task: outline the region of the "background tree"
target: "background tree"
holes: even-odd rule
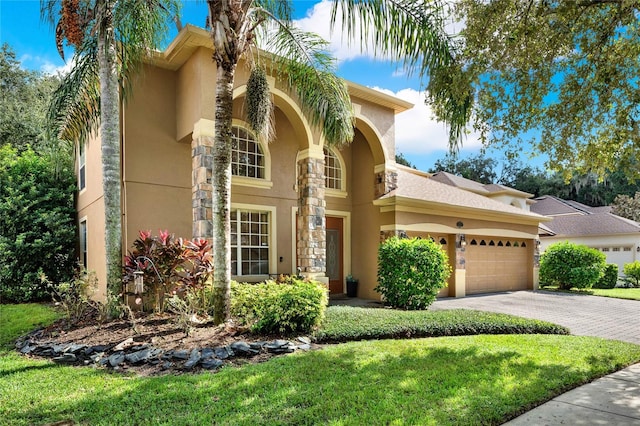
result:
[[[400,164],[411,168],[416,169],[416,166],[411,163],[401,152],[397,152],[395,156],[395,160],[397,164]]]
[[[482,154],[471,156],[465,159],[460,159],[454,154],[449,154],[442,159],[437,160],[432,168],[427,171],[430,173],[435,173],[439,171],[443,171],[485,184],[496,183],[497,176],[495,171],[498,161],[486,157]]]
[[[75,253],[76,235],[74,200],[75,184],[75,175],[70,165],[54,174],[55,165],[49,157],[36,154],[33,150],[27,149],[20,153],[8,144],[0,148],[0,303],[42,300],[49,295],[49,290],[38,275],[43,272],[51,282],[58,283],[71,279],[76,259]]]
[[[640,192],[636,192],[634,198],[627,195],[618,195],[615,199],[612,204],[612,213],[635,221],[640,222]]]
[[[247,83],[248,121],[259,136],[268,138],[270,126],[271,108],[268,84],[264,84],[266,60],[254,49],[260,47],[274,54],[270,68],[297,98],[304,114],[309,118],[312,125],[321,129],[328,146],[351,142],[353,137],[354,117],[346,85],[334,75],[334,61],[327,52],[327,43],[316,35],[303,32],[292,26],[292,2],[279,0],[208,0],[208,22],[214,47],[213,59],[216,64],[215,139],[213,154],[213,201],[214,281],[213,285],[214,323],[220,323],[228,317],[230,292],[230,222],[232,93],[236,67],[242,55],[248,58],[251,71],[249,82],[256,81],[255,85]],[[408,0],[369,0],[363,1],[339,0],[333,4],[332,22],[336,22],[339,14],[342,18],[341,25],[350,40],[365,43],[373,42],[377,54],[402,62],[407,70],[426,76],[435,68],[447,65],[454,59],[444,28],[441,11],[435,2]],[[451,125],[452,140],[457,140],[468,117],[465,103],[448,104],[447,100],[455,99],[451,93],[452,85],[433,90],[433,96],[443,99],[445,120]]]
[[[6,43],[0,47],[0,90],[2,94],[0,98],[0,146],[8,144],[20,151],[25,151],[28,145],[37,150],[43,146],[45,141],[45,124],[48,105],[53,91],[59,83],[59,77],[23,69],[16,58],[14,50]]]
[[[501,148],[519,150],[530,142],[533,151],[548,154],[548,168],[562,171],[567,178],[573,171],[581,175],[592,172],[601,177],[609,170],[623,170],[627,175],[640,177],[640,169],[636,165],[640,150],[639,109],[640,89],[634,76],[639,75],[640,27],[638,21],[640,2],[623,0],[591,1],[501,0],[460,0],[456,5],[456,18],[465,22],[465,27],[461,32],[460,66],[453,66],[438,75],[432,85],[436,87],[473,82],[477,90],[473,109],[475,127],[482,133],[485,143]],[[440,101],[436,100],[434,109],[438,114]]]
[[[178,4],[171,0],[92,0],[88,1],[70,0],[41,0],[43,18],[56,26],[56,42],[60,55],[64,58],[63,45],[65,41],[75,49],[74,68],[64,79],[60,87],[56,92],[50,110],[50,119],[60,138],[76,142],[86,140],[89,134],[99,128],[102,159],[102,179],[105,208],[105,237],[107,284],[110,291],[117,294],[120,290],[122,273],[121,179],[120,118],[121,95],[131,82],[142,61],[162,40],[168,22],[177,14]]]

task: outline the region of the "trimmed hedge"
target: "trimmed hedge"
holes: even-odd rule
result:
[[[504,314],[465,310],[425,311],[407,311],[372,308],[360,308],[341,306],[332,306],[327,309],[325,318],[320,328],[315,332],[314,337],[318,342],[336,343],[356,340],[431,337],[484,334],[569,334],[569,330],[565,327],[547,322],[522,318]]]
[[[640,287],[640,261],[633,261],[635,262],[624,264],[623,271],[625,275],[625,281],[629,284],[636,287]]]
[[[290,278],[282,284],[272,281],[256,284],[231,282],[231,314],[240,324],[250,326],[253,332],[266,334],[277,333],[309,332],[320,324],[324,316],[328,301],[328,291],[325,285],[318,282]]]
[[[617,283],[618,277],[618,272],[619,268],[617,264],[607,264],[604,270],[604,274],[592,288],[606,289],[610,289],[615,287]]]
[[[396,237],[392,237],[380,244],[378,252],[378,284],[375,290],[381,294],[389,306],[410,310],[426,309],[435,299],[437,292],[446,285],[451,271],[447,255],[442,249],[440,245],[428,239],[403,239]]]
[[[569,290],[572,288],[588,289],[593,287],[603,275],[606,264],[606,256],[598,250],[590,248],[584,245],[580,245],[568,242],[562,242],[550,245],[540,259],[540,281],[545,284],[549,285],[558,285],[560,289]]]

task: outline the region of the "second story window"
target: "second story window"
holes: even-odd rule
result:
[[[330,149],[324,148],[325,166],[325,185],[327,189],[344,190],[342,186],[342,175],[343,171],[342,170],[340,161],[336,154]]]
[[[79,142],[78,165],[78,186],[80,192],[86,187],[86,142]]]
[[[238,126],[232,126],[232,157],[231,161],[232,175],[252,178],[265,179],[265,157],[260,144],[248,130]]]

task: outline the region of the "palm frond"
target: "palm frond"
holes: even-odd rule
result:
[[[305,32],[283,21],[276,21],[278,25],[278,30],[267,39],[266,50],[275,54],[276,70],[282,74],[288,89],[296,94],[304,114],[310,118],[310,124],[321,128],[329,145],[339,145],[353,140],[355,122],[353,109],[345,82],[335,75],[335,59],[327,52],[327,42],[316,34]]]
[[[74,55],[74,66],[70,73],[63,78],[60,85],[54,92],[48,114],[48,123],[51,133],[61,139],[71,141],[84,141],[90,133],[98,128],[100,115],[100,95],[98,66],[96,57],[97,45],[95,38],[85,39],[82,50]]]
[[[458,67],[455,54],[457,46],[452,38],[446,33],[444,23],[446,6],[442,0],[337,0],[333,3],[331,22],[333,26],[341,25],[351,43],[358,43],[364,49],[370,46],[375,54],[399,62],[409,75],[416,74],[422,79],[426,78],[430,81],[435,78],[437,73],[440,79],[446,71]],[[434,91],[429,97],[431,101],[449,109],[443,116],[450,127],[450,146],[452,150],[460,144],[471,113],[472,92],[448,85],[441,84],[433,87]],[[340,14],[342,22],[337,22]]]

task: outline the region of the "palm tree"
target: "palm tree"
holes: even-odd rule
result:
[[[268,85],[258,83],[265,80],[264,69],[267,64],[284,77],[284,82],[297,97],[303,111],[313,125],[320,127],[328,146],[352,141],[354,133],[354,115],[345,83],[335,76],[333,59],[327,54],[327,43],[316,35],[303,32],[292,25],[292,6],[290,0],[208,0],[208,23],[214,47],[213,59],[217,65],[215,111],[215,131],[213,153],[213,204],[214,272],[213,293],[214,323],[219,324],[227,318],[230,298],[230,229],[232,93],[236,68],[241,57],[245,55],[252,68],[247,88],[248,122],[261,137],[268,137],[270,111]],[[454,56],[450,47],[450,41],[443,30],[442,11],[436,0],[336,0],[331,21],[336,21],[340,11],[342,26],[353,39],[360,29],[363,42],[372,42],[377,54],[403,63],[407,71],[415,71],[422,77],[455,65]],[[452,139],[457,141],[467,120],[469,108],[467,103],[455,103],[452,99],[460,99],[459,93],[453,93],[453,88],[441,86],[430,96],[452,101],[446,103]],[[266,57],[254,50],[259,46],[275,55]]]
[[[120,293],[122,270],[121,177],[120,150],[121,133],[120,118],[121,94],[127,95],[127,86],[135,72],[139,70],[142,60],[162,39],[168,21],[178,14],[179,4],[174,0],[41,0],[41,9],[43,18],[56,26],[56,42],[60,55],[64,58],[63,45],[64,41],[75,47],[74,68],[64,79],[55,94],[49,114],[49,119],[61,139],[73,141],[84,141],[90,133],[99,129],[101,143],[105,213],[105,235],[107,287],[114,295]]]

